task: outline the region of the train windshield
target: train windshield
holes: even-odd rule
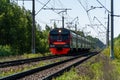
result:
[[[56,34],[51,34],[50,37],[51,40],[57,40],[58,39],[58,35]]]
[[[53,29],[50,33],[50,40],[57,41],[63,41],[68,40],[70,36],[68,35],[70,35],[70,31],[66,29]]]
[[[59,37],[63,40],[68,40],[69,39],[69,35],[67,34],[63,34]]]
[[[69,34],[51,34],[50,37],[51,40],[62,40],[62,41],[70,39],[69,38]]]

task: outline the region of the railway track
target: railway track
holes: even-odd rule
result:
[[[65,60],[70,58],[73,56],[62,56],[60,57],[54,58],[40,61],[32,62],[19,65],[12,66],[1,68],[0,67],[1,77],[2,77],[10,75],[11,74],[6,74],[9,73],[13,74],[24,71],[38,67],[47,65],[53,63]],[[3,74],[3,75],[2,76],[2,74]]]
[[[13,80],[17,80],[15,79],[24,80],[39,80],[37,79],[42,80],[48,80],[52,79],[52,78],[57,76],[61,74],[65,71],[68,70],[73,66],[75,66],[83,62],[93,56],[96,55],[96,52],[95,52],[91,54],[89,52],[89,55],[87,54],[83,56],[79,55],[80,56],[76,56],[72,58],[59,62],[58,62],[44,66],[40,67],[30,70],[18,73],[5,77],[1,78],[0,80],[8,80],[6,79]]]
[[[13,66],[19,65],[27,63],[40,61],[44,60],[51,59],[59,57],[62,57],[60,56],[55,56],[51,55],[51,56],[40,57],[34,58],[25,59],[17,60],[10,61],[0,62],[0,68],[8,67]]]

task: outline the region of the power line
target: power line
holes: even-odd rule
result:
[[[111,11],[110,11],[98,0],[96,1],[109,13],[111,13]],[[120,17],[120,15],[111,15],[115,17]]]
[[[108,13],[112,13],[98,0],[95,0],[105,9]]]
[[[62,15],[58,14],[59,13],[53,10],[52,11],[60,16]],[[45,4],[41,2],[38,0],[37,0],[40,4],[45,5]],[[47,5],[45,6],[48,8],[49,8]]]
[[[52,0],[48,0],[46,4],[44,4],[42,8],[34,15],[37,15],[48,3]]]
[[[89,21],[91,25],[92,25],[92,22],[89,14],[88,11],[81,2],[80,0],[77,0],[83,8],[87,14],[88,18]],[[98,32],[93,28],[95,27],[91,26],[90,26],[96,33]]]
[[[93,20],[96,19],[106,30],[106,28],[96,16],[94,16]]]
[[[67,10],[72,10],[69,8],[44,8],[44,10],[63,10],[58,13],[58,14],[62,13],[62,28],[64,28],[64,12],[68,13],[67,12]]]
[[[77,0],[86,12],[90,23],[89,27],[90,26],[99,36],[99,32],[95,30],[95,29],[92,25],[91,17],[90,16],[88,12],[88,11],[81,2],[80,0]],[[94,9],[97,8],[103,8],[101,7],[94,7]],[[105,29],[105,27],[98,19],[98,23],[99,21],[104,27]]]
[[[80,0],[77,0],[83,8],[86,12],[87,10],[83,5]]]
[[[38,2],[42,5],[46,5],[45,4],[38,0],[36,1]]]

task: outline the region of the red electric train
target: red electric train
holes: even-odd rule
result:
[[[54,28],[56,29],[52,29],[49,33],[49,48],[51,53],[55,55],[60,54],[67,54],[71,51],[76,51],[89,50],[91,46],[91,41],[79,35],[78,35],[72,31],[65,28]]]

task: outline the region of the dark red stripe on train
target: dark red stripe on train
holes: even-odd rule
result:
[[[50,48],[50,51],[53,52],[51,53],[55,55],[60,54],[58,55],[63,54],[67,54],[70,50],[70,48]]]

